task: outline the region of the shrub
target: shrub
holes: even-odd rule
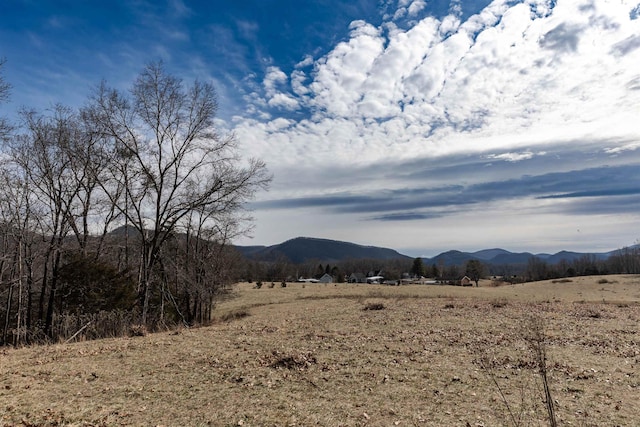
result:
[[[146,336],[147,333],[147,329],[145,325],[139,324],[135,324],[130,326],[129,331],[129,336],[132,337],[139,337]]]
[[[72,340],[79,341],[116,337],[128,336],[132,336],[131,331],[132,325],[137,325],[137,322],[133,320],[138,318],[138,314],[132,311],[118,310],[111,311],[101,311],[97,313],[54,313],[52,324],[51,338],[55,341],[63,342]]]
[[[598,319],[602,317],[602,315],[600,311],[593,309],[588,309],[585,314],[587,317],[591,318]]]
[[[58,278],[59,282],[58,296],[60,311],[68,313],[80,311],[86,314],[115,310],[129,310],[136,304],[135,282],[128,271],[119,271],[116,267],[105,262],[96,260],[92,257],[75,254],[70,254],[66,263],[60,269]]]
[[[363,309],[363,310],[367,311],[368,310],[382,310],[385,308],[384,304],[380,303],[367,303]]]
[[[492,287],[498,287],[503,285],[505,283],[501,280],[496,278],[494,279],[492,279],[491,284]]]
[[[496,299],[491,302],[491,306],[495,308],[501,308],[506,306],[508,302],[507,302],[506,298],[500,298]]]
[[[274,350],[271,357],[268,358],[269,362],[268,366],[275,369],[304,370],[317,363],[316,357],[311,353],[302,353],[302,352],[291,354],[285,354]]]
[[[237,310],[225,314],[220,317],[219,320],[223,322],[229,322],[235,320],[241,319],[250,315],[248,311],[246,310]]]

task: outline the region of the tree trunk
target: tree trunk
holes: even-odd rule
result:
[[[59,272],[61,255],[59,250],[56,250],[53,263],[51,285],[50,291],[45,322],[45,332],[48,337],[53,338],[52,333],[52,327],[53,315],[55,306],[56,288],[57,290],[58,272]]]
[[[44,320],[45,301],[46,293],[48,282],[49,264],[51,249],[49,249],[45,256],[43,270],[42,281],[39,300],[38,305],[38,320]]]
[[[14,286],[12,282],[9,286],[9,288],[6,306],[6,312],[5,321],[3,329],[2,340],[2,345],[6,344],[7,340],[8,324],[9,326],[11,309],[13,294],[13,288]]]
[[[32,316],[33,294],[33,262],[30,258],[26,263],[27,271],[27,295],[26,316],[25,323],[27,332],[31,329],[32,325]]]

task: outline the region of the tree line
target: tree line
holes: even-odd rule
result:
[[[342,282],[353,273],[381,272],[385,279],[396,280],[413,277],[427,277],[442,283],[458,283],[465,274],[477,285],[480,279],[491,277],[508,282],[526,282],[579,276],[613,274],[640,274],[640,247],[628,247],[618,250],[606,259],[587,254],[573,260],[562,260],[556,263],[550,263],[539,257],[533,256],[525,263],[503,265],[486,263],[477,259],[471,259],[461,264],[445,264],[441,261],[426,264],[422,258],[382,260],[374,259],[352,259],[325,264],[317,260],[311,260],[300,264],[293,263],[283,256],[276,261],[266,262],[247,259],[243,260],[237,273],[239,278],[249,281],[271,281],[294,280],[300,277],[311,278],[318,278],[326,273],[331,275],[335,282]]]
[[[1,344],[18,344],[65,339],[82,328],[86,337],[123,334],[131,327],[155,329],[166,325],[207,323],[218,294],[233,280],[240,256],[230,247],[231,239],[246,231],[250,220],[243,206],[260,190],[267,188],[271,178],[260,159],[241,159],[235,137],[217,132],[214,122],[218,107],[214,86],[198,81],[188,84],[168,72],[160,62],[147,65],[125,92],[102,82],[92,90],[83,107],[75,109],[58,103],[45,111],[21,109],[17,124],[0,118],[0,288]],[[0,73],[0,103],[7,100],[11,89]]]

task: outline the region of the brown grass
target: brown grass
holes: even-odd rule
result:
[[[576,278],[570,283],[543,282],[499,287],[462,288],[442,286],[307,285],[254,289],[248,284],[237,285],[234,298],[221,303],[214,314],[221,321],[210,327],[135,337],[17,349],[0,349],[0,425],[166,425],[323,426],[510,425],[506,408],[487,370],[491,370],[514,414],[525,425],[546,425],[544,393],[526,341],[527,321],[534,316],[544,322],[549,384],[559,425],[634,425],[640,412],[640,383],[637,366],[640,361],[640,339],[637,325],[640,318],[640,278],[632,276],[614,276],[605,285],[597,283],[600,277]],[[384,310],[362,310],[367,303],[383,303]]]

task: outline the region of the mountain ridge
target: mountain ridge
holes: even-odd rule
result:
[[[417,258],[402,254],[394,249],[353,243],[328,239],[309,237],[297,237],[275,245],[267,246],[234,246],[246,257],[257,261],[272,262],[284,259],[294,263],[303,263],[309,261],[329,262],[334,263],[351,259],[377,259],[381,260],[398,259],[408,260]],[[600,260],[604,260],[622,250],[617,249],[606,252],[576,252],[563,250],[553,254],[542,253],[538,254],[527,252],[513,252],[500,248],[493,248],[470,252],[455,250],[445,251],[431,258],[421,257],[425,264],[461,265],[472,259],[478,260],[491,265],[503,265],[526,264],[531,257],[536,257],[550,264],[556,264],[563,261],[571,262],[586,256],[594,257]],[[640,245],[633,245],[628,248],[637,249]]]
[[[356,243],[309,237],[297,237],[276,245],[260,247],[256,246],[235,246],[246,257],[261,261],[277,261],[283,257],[294,263],[303,263],[309,261],[329,262],[333,263],[350,259],[366,258],[383,260],[394,259],[411,259],[411,257],[401,254],[393,249],[355,244]]]

